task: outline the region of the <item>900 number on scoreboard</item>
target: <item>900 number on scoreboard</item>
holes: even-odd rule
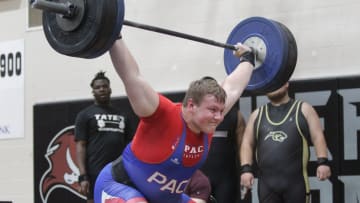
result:
[[[19,76],[22,74],[22,56],[21,52],[17,52],[13,53],[9,53],[5,54],[1,53],[0,56],[0,78],[10,77],[14,77]]]

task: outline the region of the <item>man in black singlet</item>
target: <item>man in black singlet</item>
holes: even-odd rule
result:
[[[260,203],[305,203],[309,202],[309,196],[310,192],[307,171],[307,164],[309,160],[309,152],[308,141],[312,142],[316,150],[316,155],[318,159],[317,176],[319,180],[324,180],[330,177],[331,173],[327,157],[327,147],[320,121],[315,109],[308,103],[290,98],[288,94],[288,82],[283,87],[273,92],[266,94],[271,102],[255,110],[250,117],[242,141],[240,154],[241,160],[241,184],[250,190],[254,179],[252,167],[253,153],[256,147],[256,160],[258,167],[258,194]]]

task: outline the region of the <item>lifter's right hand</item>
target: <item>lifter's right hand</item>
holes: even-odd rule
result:
[[[236,43],[238,44],[234,45],[236,49],[236,50],[233,51],[233,54],[238,57],[241,57],[244,53],[253,51],[251,49],[251,48],[241,43]]]
[[[90,182],[87,180],[83,180],[85,181],[81,181],[79,184],[80,186],[79,188],[79,192],[84,195],[87,195],[89,192]]]
[[[251,189],[254,182],[254,177],[252,173],[250,172],[246,172],[242,174],[241,177],[241,185],[247,187],[245,188]]]

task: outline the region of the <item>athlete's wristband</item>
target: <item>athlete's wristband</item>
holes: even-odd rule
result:
[[[329,166],[329,163],[328,158],[324,157],[319,157],[317,160],[317,164],[318,166],[323,165]]]
[[[253,173],[253,169],[251,165],[249,164],[245,164],[241,166],[240,169],[240,174],[242,174],[248,172]]]
[[[248,51],[246,52],[241,56],[240,57],[240,63],[244,62],[248,62],[252,64],[254,67],[255,65],[255,56],[253,48],[252,51]]]
[[[80,183],[84,181],[89,181],[90,178],[89,177],[87,174],[82,174],[84,175],[80,175],[78,178],[78,182]]]

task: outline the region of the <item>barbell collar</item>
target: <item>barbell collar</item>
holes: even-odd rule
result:
[[[76,5],[73,4],[69,2],[63,3],[55,2],[44,0],[32,0],[31,2],[30,0],[31,7],[34,8],[43,10],[59,14],[61,14],[65,17],[70,18],[74,16],[75,14],[76,9]]]
[[[190,40],[202,43],[211,45],[228,49],[232,50],[236,50],[237,49],[234,45],[223,43],[208,39],[192,35],[179,32],[171,30],[153,26],[148,25],[130,21],[126,20],[124,20],[123,23],[123,25],[125,25],[142,29],[146,30],[160,33],[174,36]]]

